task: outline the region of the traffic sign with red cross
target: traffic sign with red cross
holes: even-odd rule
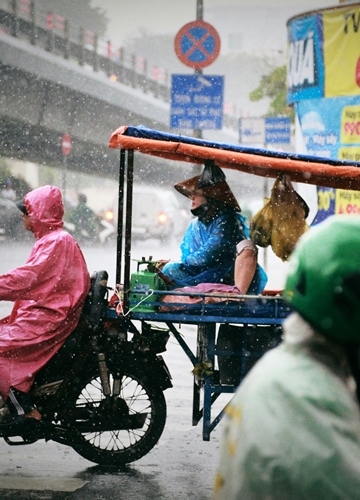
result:
[[[220,51],[220,39],[219,35],[213,26],[201,20],[199,20],[185,24],[176,35],[174,44],[176,53],[181,62],[182,62],[186,65],[195,69],[201,69],[211,64],[217,57]]]

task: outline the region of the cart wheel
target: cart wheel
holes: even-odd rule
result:
[[[166,420],[166,402],[162,391],[159,386],[150,381],[139,367],[122,362],[121,367],[113,366],[109,363],[109,376],[110,384],[115,395],[105,398],[98,372],[95,370],[77,385],[71,406],[63,423],[81,433],[83,439],[71,445],[82,457],[101,465],[122,465],[137,460],[149,452],[158,441],[163,431]]]

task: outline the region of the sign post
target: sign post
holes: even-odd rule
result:
[[[195,75],[202,75],[202,69],[212,63],[218,57],[220,50],[220,38],[214,27],[203,21],[203,0],[197,0],[197,7],[196,20],[185,25],[180,29],[175,38],[174,44],[176,53],[181,62],[195,70]],[[193,134],[195,138],[202,138],[202,134],[201,129],[195,128]]]
[[[62,184],[63,202],[65,206],[66,187],[67,165],[67,157],[71,152],[72,146],[72,142],[70,134],[66,133],[65,133],[62,138],[61,146],[62,146],[63,161],[62,180]]]

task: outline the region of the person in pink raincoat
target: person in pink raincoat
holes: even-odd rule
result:
[[[33,405],[28,394],[34,380],[34,376],[62,346],[65,340],[77,325],[90,285],[90,278],[82,252],[73,237],[62,229],[64,210],[61,192],[57,187],[48,185],[32,190],[17,204],[22,212],[24,228],[34,233],[36,241],[26,264],[0,276],[0,300],[15,301],[11,314],[0,321],[0,393],[4,401],[8,401],[9,408],[12,414],[26,416],[41,420],[41,415]]]

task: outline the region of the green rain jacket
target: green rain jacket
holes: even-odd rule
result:
[[[226,412],[220,463],[216,477],[214,499],[221,500],[358,500],[360,496],[360,411],[354,395],[356,382],[349,374],[346,358],[341,348],[330,342],[316,332],[294,312],[284,323],[285,339],[281,345],[265,354],[257,363],[240,385]]]

